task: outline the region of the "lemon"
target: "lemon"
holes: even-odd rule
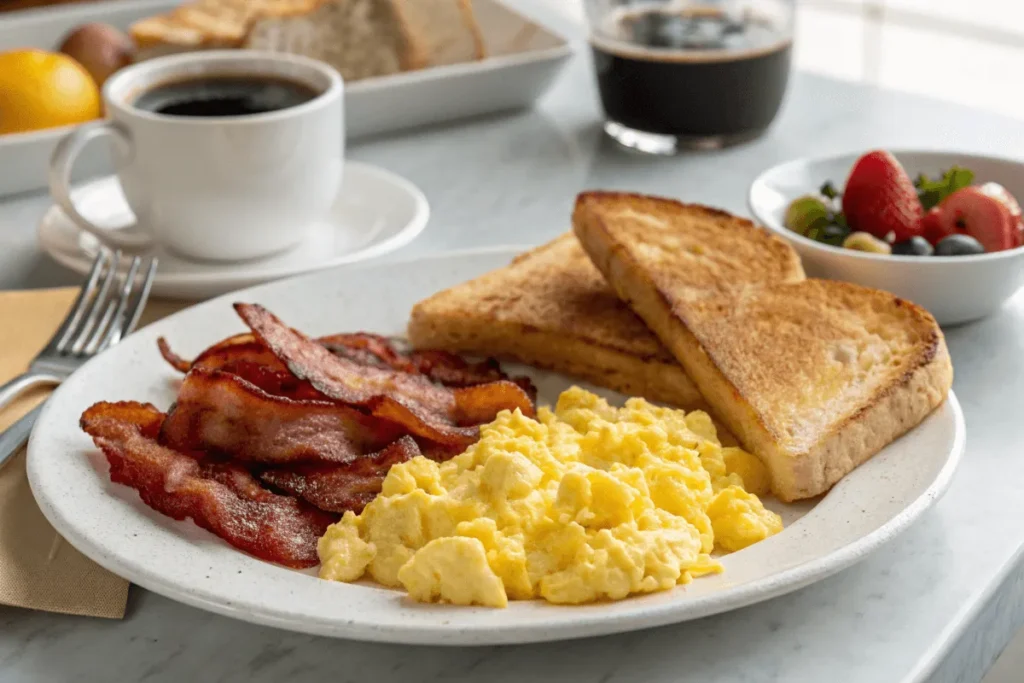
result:
[[[84,67],[69,56],[33,49],[26,49],[0,53],[0,134],[24,132],[84,122],[100,117],[102,109],[99,88]]]

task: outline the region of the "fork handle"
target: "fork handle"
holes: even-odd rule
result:
[[[0,433],[0,468],[16,452],[25,444],[42,409],[43,404],[41,404]]]
[[[58,384],[63,380],[56,376],[45,373],[29,372],[14,378],[0,387],[0,409],[2,409],[10,403],[21,393],[25,390],[31,387],[42,384]]]

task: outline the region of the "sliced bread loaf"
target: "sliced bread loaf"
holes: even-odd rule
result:
[[[324,61],[338,70],[346,80],[353,81],[368,77],[381,76],[424,67],[428,62],[428,52],[423,42],[413,31],[404,11],[406,0],[328,0],[311,12],[297,16],[261,18],[254,23],[244,43],[245,48],[284,52],[306,56]]]
[[[482,59],[486,53],[483,37],[474,14],[471,0],[405,0],[403,10],[412,32],[425,46],[429,65],[436,66],[467,62]]]

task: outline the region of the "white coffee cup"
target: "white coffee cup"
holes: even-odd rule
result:
[[[137,250],[159,245],[188,257],[219,260],[244,260],[268,255],[297,245],[331,206],[340,187],[344,153],[343,82],[336,70],[320,62],[296,56],[240,50],[199,52],[158,58],[125,68],[107,81],[102,92],[108,119],[81,125],[58,144],[50,165],[50,188],[56,203],[79,227],[110,247]],[[296,81],[320,94],[302,104],[270,112],[228,117],[170,116],[140,109],[134,105],[140,95],[162,85],[202,77],[267,77]],[[113,138],[112,152],[122,190],[136,219],[133,225],[115,229],[94,225],[76,209],[71,197],[69,176],[76,157],[89,141],[107,134]]]

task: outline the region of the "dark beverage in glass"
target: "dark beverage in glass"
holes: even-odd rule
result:
[[[606,118],[605,128],[612,137],[628,147],[652,153],[671,153],[685,147],[719,147],[755,138],[769,126],[779,110],[787,86],[792,52],[792,7],[780,1],[706,4],[671,2],[628,3],[592,0],[592,48],[600,95]],[[599,18],[593,17],[593,5],[607,6]],[[758,13],[758,5],[777,11]]]

